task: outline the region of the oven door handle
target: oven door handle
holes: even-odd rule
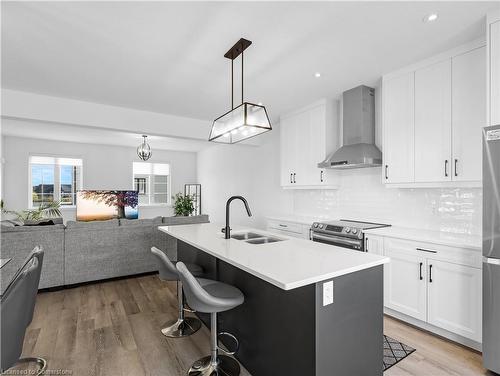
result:
[[[311,237],[312,235],[312,240],[317,239],[327,241],[336,242],[344,244],[351,245],[361,246],[361,242],[360,241],[352,240],[348,240],[348,239],[336,236],[325,236],[312,232]]]

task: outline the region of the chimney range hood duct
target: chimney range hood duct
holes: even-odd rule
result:
[[[374,89],[366,86],[359,86],[343,93],[343,122],[342,126],[343,134],[343,146],[331,154],[322,162],[318,164],[318,168],[347,169],[373,167],[381,166],[382,162],[382,153],[375,145],[375,112]]]

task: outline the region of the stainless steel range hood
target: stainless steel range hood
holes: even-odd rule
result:
[[[321,168],[344,169],[375,167],[382,165],[382,153],[375,145],[375,112],[374,89],[366,86],[359,86],[343,93],[343,118],[342,131],[343,137],[343,146],[331,154],[322,162],[317,165]]]

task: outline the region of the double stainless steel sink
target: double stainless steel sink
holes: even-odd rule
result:
[[[253,232],[242,232],[240,233],[236,233],[232,235],[231,234],[231,238],[238,240],[245,241],[246,243],[253,244],[261,244],[272,243],[281,241],[285,240],[280,238],[272,236],[257,233]]]

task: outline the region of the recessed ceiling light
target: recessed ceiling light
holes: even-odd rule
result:
[[[423,20],[425,22],[432,22],[437,20],[438,18],[438,14],[434,13],[431,14],[427,15],[426,15]]]
[[[321,73],[319,72],[317,72],[313,75],[317,78],[321,77]]]

